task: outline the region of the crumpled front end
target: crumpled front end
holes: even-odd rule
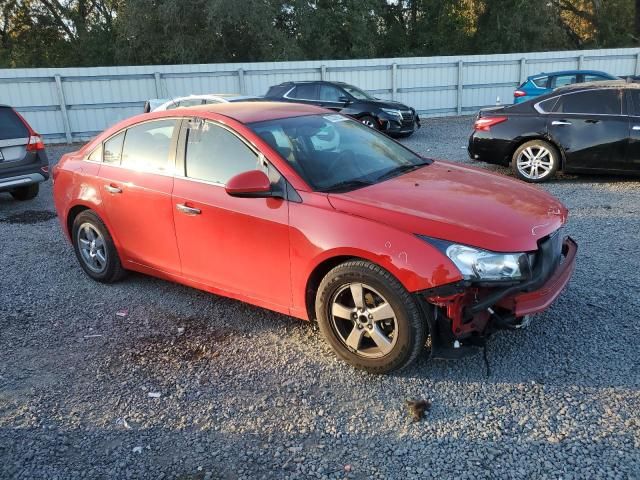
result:
[[[529,324],[530,316],[548,309],[568,284],[575,268],[577,249],[577,243],[570,237],[563,237],[558,231],[539,242],[539,249],[529,254],[533,267],[528,278],[509,284],[494,284],[478,282],[462,281],[417,293],[417,297],[430,324],[432,348],[432,356],[438,358],[458,358],[474,352],[483,345],[487,335],[499,329],[519,329]]]

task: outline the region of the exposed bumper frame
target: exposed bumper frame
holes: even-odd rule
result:
[[[562,292],[570,280],[575,269],[577,249],[577,243],[570,237],[565,237],[563,244],[563,252],[564,261],[541,287],[535,291],[516,294],[516,295],[502,299],[497,305],[508,309],[514,312],[515,316],[519,317],[540,312],[546,310],[557,298]]]

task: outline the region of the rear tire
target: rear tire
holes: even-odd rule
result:
[[[558,151],[555,146],[548,142],[540,139],[536,139],[524,143],[513,153],[511,166],[513,170],[518,178],[530,183],[540,183],[548,180],[553,177],[559,168],[560,156]]]
[[[316,295],[315,309],[320,329],[328,343],[339,357],[355,367],[376,374],[382,374],[401,369],[412,363],[424,349],[427,335],[427,323],[414,299],[396,278],[379,266],[366,261],[354,260],[339,265],[330,271],[321,282]]]
[[[74,220],[72,228],[72,240],[76,256],[83,270],[94,280],[104,283],[114,283],[126,276],[126,271],[122,266],[116,247],[108,230],[98,215],[89,209],[78,214]]]
[[[20,201],[25,201],[33,199],[38,196],[39,190],[39,184],[35,183],[27,186],[21,187],[15,189],[10,192],[14,199]]]

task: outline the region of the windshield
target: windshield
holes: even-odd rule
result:
[[[384,135],[358,122],[338,114],[323,114],[273,120],[253,123],[249,125],[256,133],[279,153],[314,190],[328,192],[342,192],[377,183],[417,168],[431,162],[422,158]]]
[[[356,87],[349,85],[342,85],[343,88],[350,94],[354,97],[359,100],[375,100],[375,98],[363,91]]]

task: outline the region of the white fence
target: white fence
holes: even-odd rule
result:
[[[344,81],[358,86],[380,97],[394,99],[414,107],[422,116],[440,116],[472,113],[484,106],[495,104],[498,97],[505,103],[511,103],[513,89],[531,74],[576,68],[599,70],[622,76],[640,73],[640,48],[489,55],[353,60],[150,66],[75,68],[0,69],[0,104],[14,105],[50,143],[88,139],[119,120],[142,112],[144,101],[150,98],[166,98],[198,93],[241,93],[251,95],[264,95],[269,86],[285,81],[322,79]]]

